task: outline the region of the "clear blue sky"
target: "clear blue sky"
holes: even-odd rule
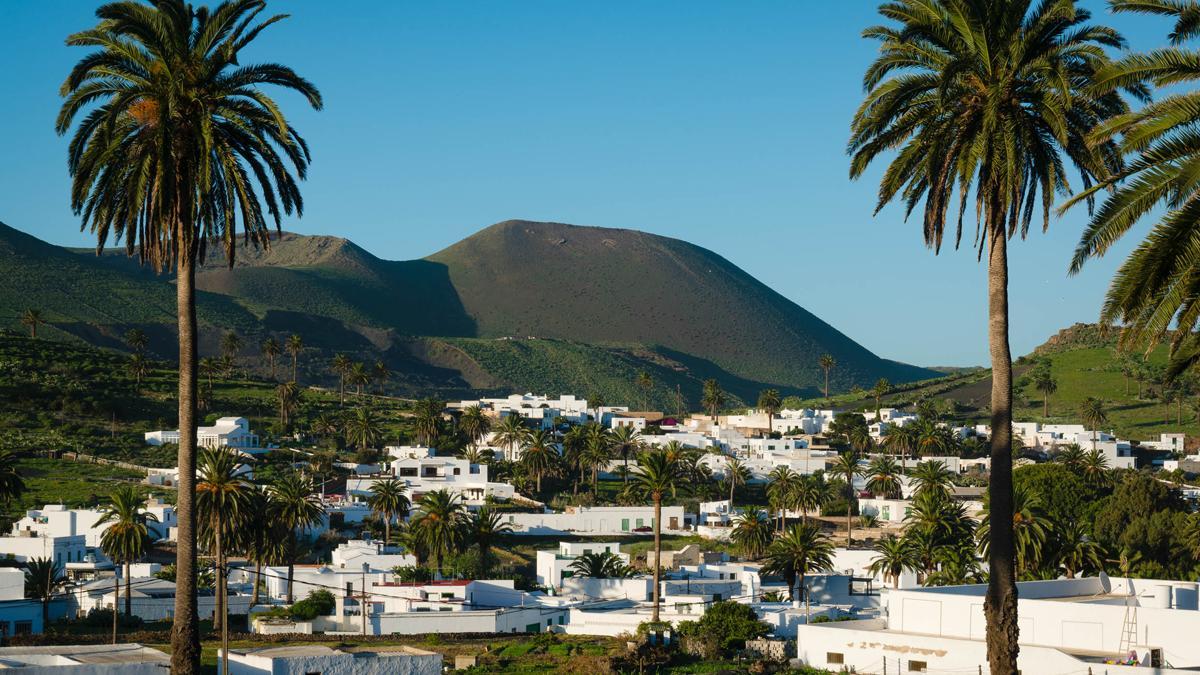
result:
[[[895,207],[872,217],[878,171],[851,183],[844,149],[851,115],[861,99],[861,75],[876,47],[858,36],[863,27],[877,22],[873,2],[726,1],[722,2],[344,2],[276,0],[271,8],[294,16],[268,30],[248,56],[287,63],[321,87],[326,110],[313,114],[295,96],[282,98],[315,153],[303,219],[285,224],[290,231],[348,237],[383,258],[402,259],[426,256],[496,221],[518,218],[631,228],[677,237],[714,250],[882,356],[925,365],[983,364],[987,359],[984,268],[969,249],[935,257],[922,245],[919,223],[905,223]],[[8,57],[0,135],[0,220],[56,244],[90,245],[69,209],[64,140],[53,133],[59,83],[84,50],[62,45],[66,34],[92,25],[93,1],[5,0],[0,9],[0,41]],[[1024,353],[1058,329],[1077,321],[1094,321],[1111,273],[1132,242],[1075,278],[1065,276],[1067,262],[1084,221],[1080,211],[1015,246],[1011,254],[1013,353]],[[1124,32],[1135,49],[1163,45],[1167,22],[1109,14],[1101,2],[1089,1],[1098,18]]]

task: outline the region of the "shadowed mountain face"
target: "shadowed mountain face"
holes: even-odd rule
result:
[[[793,387],[814,387],[824,379],[816,361],[822,353],[834,354],[839,364],[832,377],[839,386],[869,385],[882,376],[897,382],[931,377],[930,371],[880,359],[817,317],[778,294],[720,256],[686,242],[635,231],[510,220],[488,228],[427,258],[448,268],[450,279],[480,336],[538,336],[598,343],[633,343],[659,346],[708,360],[737,376]]]
[[[747,401],[763,386],[776,386],[785,392],[814,393],[824,380],[816,358],[830,352],[839,362],[831,377],[836,388],[871,385],[880,376],[898,382],[936,376],[931,371],[882,359],[714,253],[682,241],[634,231],[509,220],[483,230],[427,258],[407,261],[382,260],[343,238],[282,234],[267,250],[239,247],[232,269],[218,252],[196,275],[203,344],[214,348],[221,331],[235,330],[247,337],[247,355],[262,337],[299,332],[323,360],[311,377],[325,380],[323,357],[342,350],[363,359],[383,359],[396,370],[398,388],[489,389],[595,386],[610,398],[627,395],[620,383],[641,368],[653,373],[665,396],[678,388],[695,401],[701,379],[715,376],[735,395]],[[0,325],[16,328],[20,312],[29,306],[41,309],[51,329],[97,345],[118,346],[121,332],[136,324],[152,335],[152,349],[169,358],[174,320],[174,294],[169,277],[154,275],[120,252],[101,256],[52,246],[0,224]],[[495,338],[536,338],[545,344],[537,349],[502,347]],[[546,359],[569,361],[578,372],[566,373]]]

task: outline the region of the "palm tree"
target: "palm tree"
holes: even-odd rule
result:
[[[17,457],[7,450],[0,450],[0,504],[10,504],[25,492],[26,486],[22,476],[17,466]]]
[[[145,332],[139,328],[131,328],[124,334],[124,341],[133,353],[144,355],[147,348],[149,340]]]
[[[376,481],[370,487],[370,494],[367,501],[372,513],[383,520],[385,531],[384,543],[391,542],[391,524],[398,518],[402,518],[408,514],[411,505],[406,493],[406,485],[393,477],[382,480]]]
[[[261,342],[260,351],[263,357],[267,359],[271,381],[276,379],[276,360],[281,353],[282,349],[278,340],[274,337],[268,337]]]
[[[592,473],[592,488],[594,494],[598,485],[598,475],[601,468],[606,466],[612,457],[613,439],[610,431],[595,421],[584,425],[584,445],[583,450],[578,459],[584,467]]]
[[[435,447],[441,434],[444,410],[446,405],[444,401],[431,397],[419,400],[415,406],[413,422],[415,432],[419,441],[429,447]]]
[[[534,475],[536,484],[536,491],[541,495],[541,483],[543,476],[554,473],[559,458],[554,432],[544,429],[539,429],[527,434],[523,442],[523,449],[520,461],[528,471]]]
[[[761,570],[762,574],[777,574],[783,576],[789,588],[789,598],[795,602],[797,587],[804,591],[806,575],[831,569],[834,544],[817,524],[803,523],[792,526],[769,546],[766,553],[766,561]]]
[[[714,427],[718,424],[717,414],[720,409],[726,403],[726,397],[717,380],[711,378],[704,381],[701,404],[711,417]]]
[[[824,392],[825,399],[828,399],[830,395],[830,387],[829,380],[832,369],[836,367],[837,363],[835,357],[827,353],[819,357],[818,364],[824,372],[825,381]]]
[[[918,463],[910,472],[909,476],[915,486],[915,493],[919,494],[925,492],[933,491],[949,495],[953,487],[953,474],[946,466],[944,462],[933,460],[927,460]]]
[[[232,369],[243,344],[241,337],[235,331],[228,331],[222,336],[221,343],[221,350],[224,361],[228,364],[227,377],[232,373]]]
[[[125,612],[127,616],[132,615],[130,592],[130,565],[144,555],[149,537],[147,522],[158,520],[155,516],[145,511],[142,497],[132,485],[119,486],[110,496],[108,503],[100,507],[101,516],[92,527],[108,524],[101,536],[101,549],[115,564],[123,564],[126,587],[126,601]],[[114,605],[114,613],[118,609]]]
[[[335,355],[331,361],[331,369],[339,376],[339,402],[344,405],[346,379],[354,363],[344,354],[339,353]]]
[[[900,457],[906,457],[916,452],[917,448],[916,425],[911,424],[904,426],[888,426],[883,430],[881,444],[890,454],[894,454]]]
[[[263,566],[281,564],[287,560],[289,545],[292,533],[271,515],[269,495],[257,490],[251,494],[250,521],[247,525],[245,535],[241,541],[242,551],[255,566],[255,581],[251,601],[251,607],[259,603]]]
[[[491,420],[477,404],[464,409],[459,421],[459,427],[466,436],[470,445],[474,447],[491,429]]]
[[[1055,461],[1061,463],[1074,472],[1079,472],[1083,465],[1085,457],[1084,452],[1078,444],[1072,443],[1059,450],[1055,456]]]
[[[49,603],[65,584],[67,580],[59,564],[49,557],[43,558],[32,558],[27,561],[25,573],[25,594],[28,598],[40,601],[42,610],[43,626],[49,626]]]
[[[1099,486],[1104,486],[1110,483],[1108,475],[1108,462],[1106,457],[1100,450],[1092,450],[1085,453],[1079,465],[1079,470],[1082,476],[1093,484]]]
[[[143,380],[149,372],[149,365],[144,355],[136,353],[130,356],[128,364],[130,374],[134,376],[135,382],[139,390]]]
[[[529,431],[524,425],[520,416],[514,413],[510,413],[502,418],[495,428],[492,442],[506,449],[509,461],[515,459],[516,449],[522,445]]]
[[[1180,92],[1116,117],[1092,135],[1095,143],[1121,138],[1121,150],[1135,157],[1125,167],[1065,204],[1064,210],[1081,200],[1091,199],[1098,190],[1113,190],[1104,204],[1097,211],[1080,239],[1070,269],[1075,274],[1090,259],[1102,256],[1137,223],[1151,214],[1159,220],[1117,271],[1108,291],[1100,316],[1105,325],[1122,324],[1121,347],[1146,349],[1167,336],[1173,324],[1176,329],[1170,343],[1169,377],[1182,372],[1200,357],[1200,343],[1193,334],[1197,320],[1196,257],[1191,242],[1196,231],[1194,214],[1197,184],[1188,171],[1200,154],[1200,146],[1193,132],[1195,92]],[[1103,92],[1148,82],[1160,87],[1176,87],[1197,81],[1196,53],[1182,44],[1198,36],[1195,1],[1145,0],[1110,0],[1112,11],[1158,15],[1176,19],[1168,47],[1125,57],[1102,70],[1093,86]]]
[[[410,529],[424,550],[435,558],[437,572],[441,573],[444,556],[458,549],[463,540],[464,525],[467,520],[467,511],[457,494],[442,489],[426,493],[419,501],[416,514],[411,520]]]
[[[768,484],[766,490],[768,499],[779,512],[779,530],[784,528],[787,510],[794,503],[795,495],[797,488],[803,477],[790,469],[788,466],[781,465],[774,468],[768,476]]]
[[[856,501],[853,483],[855,478],[863,475],[863,471],[860,465],[860,457],[858,453],[852,450],[840,454],[830,468],[830,472],[844,480],[847,486],[847,509],[846,514],[847,536],[847,548],[852,545],[852,521],[854,508]]]
[[[345,378],[348,383],[356,387],[356,397],[361,398],[363,387],[369,385],[370,379],[370,375],[365,364],[361,362],[354,362],[351,366]]]
[[[731,540],[749,559],[758,559],[763,555],[773,539],[773,533],[771,520],[767,512],[756,509],[749,509],[736,516],[732,522],[732,529],[730,535]]]
[[[198,365],[198,374],[206,379],[208,392],[211,396],[213,389],[213,381],[220,371],[219,365],[216,360],[210,357],[200,358]]]
[[[313,420],[311,424],[311,431],[319,437],[324,438],[328,438],[337,435],[340,430],[340,423],[336,416],[326,413],[320,413]]]
[[[27,327],[30,331],[31,338],[36,339],[39,326],[45,323],[40,311],[36,309],[28,308],[21,314],[20,322],[23,326]]]
[[[804,522],[808,523],[808,512],[813,511],[819,512],[822,507],[831,500],[831,487],[823,480],[816,476],[801,476],[793,493],[793,507],[801,511]]]
[[[1087,397],[1080,405],[1080,415],[1085,424],[1092,430],[1092,449],[1096,450],[1098,428],[1108,422],[1107,414],[1105,410],[1103,402],[1099,399],[1094,397]]]
[[[277,477],[267,488],[267,510],[273,519],[286,529],[287,591],[286,603],[293,604],[293,586],[294,568],[298,552],[297,531],[304,531],[320,523],[325,510],[314,493],[310,479],[296,472],[288,472]]]
[[[744,486],[751,477],[750,469],[739,459],[735,457],[728,457],[724,469],[724,480],[728,483],[729,491],[729,510],[731,514],[734,512],[734,501],[735,489],[740,486]]]
[[[881,414],[881,405],[882,397],[888,393],[891,389],[891,384],[889,380],[885,378],[879,378],[872,388],[871,393],[875,400],[875,421],[882,421]]]
[[[585,553],[577,557],[567,568],[575,577],[605,579],[610,578],[622,578],[629,575],[629,570],[622,559],[615,554],[608,551],[602,551],[597,553]]]
[[[910,547],[907,542],[893,535],[889,535],[878,541],[874,546],[877,555],[871,562],[868,569],[873,575],[883,574],[884,580],[892,580],[893,588],[898,589],[898,585],[901,574],[906,570],[916,569],[917,565]]]
[[[217,604],[214,623],[224,620],[227,604],[227,554],[241,547],[240,539],[246,534],[249,525],[255,487],[245,479],[236,454],[225,448],[213,449],[205,448],[201,452],[198,464],[197,496],[196,501],[199,543],[216,558]]]
[[[661,563],[661,507],[664,496],[669,492],[673,494],[682,478],[678,459],[671,457],[665,450],[644,451],[639,457],[639,465],[635,474],[635,482],[644,494],[648,495],[654,506],[653,528],[654,532],[653,586],[653,606],[651,624],[659,624]]]
[[[1076,572],[1099,571],[1103,569],[1102,556],[1102,550],[1098,543],[1091,539],[1077,521],[1069,521],[1055,529],[1056,547],[1058,554],[1058,565],[1063,568],[1065,576],[1070,579],[1075,578]],[[1189,520],[1195,520],[1193,515]]]
[[[641,447],[640,432],[629,425],[619,427],[613,430],[610,436],[614,451],[622,458],[624,466],[623,481],[628,487],[629,473],[628,461],[630,456],[637,453]]]
[[[1014,501],[1013,525],[1016,545],[1016,557],[1018,574],[1030,572],[1037,569],[1042,563],[1047,544],[1048,535],[1052,528],[1050,521],[1044,513],[1040,496],[1023,484],[1015,484],[1013,493]],[[979,526],[978,532],[981,552],[986,556],[989,543],[987,535],[991,521],[990,512],[985,514]],[[989,509],[986,502],[985,510]]]
[[[299,406],[301,397],[301,390],[293,380],[292,382],[281,383],[276,387],[275,392],[278,403],[279,418],[280,424],[285,430],[290,428],[292,413],[296,411]]]
[[[371,369],[371,379],[375,381],[378,387],[379,394],[383,396],[385,389],[385,385],[391,374],[390,370],[385,362],[381,360],[376,360]]]
[[[902,472],[900,466],[891,458],[884,456],[877,456],[870,463],[865,474],[867,478],[866,489],[876,496],[881,496],[886,499],[898,499],[901,493],[900,476]]]
[[[285,340],[284,348],[291,357],[292,363],[292,382],[298,382],[298,358],[304,349],[304,345],[302,337],[298,334],[292,334]]]
[[[765,389],[760,394],[756,406],[768,416],[768,434],[773,433],[773,417],[780,409],[782,405],[782,400],[777,389]]]
[[[649,401],[649,395],[654,385],[653,379],[649,372],[642,370],[637,375],[635,379],[636,386],[641,390],[642,396],[641,404],[643,410],[648,410],[650,406]]]
[[[355,409],[344,418],[343,426],[347,441],[356,446],[364,454],[372,445],[378,441],[382,434],[382,426],[380,421],[368,408],[360,407]]]
[[[1070,191],[1063,155],[1081,174],[1084,187],[1120,169],[1120,157],[1114,142],[1091,143],[1088,135],[1104,121],[1129,109],[1117,92],[1094,93],[1095,75],[1110,63],[1102,48],[1125,44],[1115,31],[1086,24],[1090,16],[1072,0],[1032,3],[1028,0],[898,0],[881,5],[880,14],[898,25],[867,28],[863,35],[881,42],[880,54],[864,76],[866,98],[854,117],[849,148],[853,154],[851,176],[858,179],[881,154],[892,162],[881,179],[878,206],[900,200],[908,214],[924,203],[923,231],[926,244],[939,251],[956,191],[958,196],[955,244],[960,242],[962,215],[974,194],[979,225],[975,239],[980,257],[987,251],[989,282],[989,332],[992,366],[992,472],[990,483],[993,510],[1007,518],[1011,502],[1012,359],[1009,346],[1007,244],[1009,237],[1026,234],[1037,209],[1047,227],[1055,194]],[[1015,672],[1017,651],[1015,570],[1011,527],[993,527],[988,594],[985,601],[989,663],[994,674]]]
[[[494,510],[490,506],[484,505],[474,512],[467,521],[466,525],[469,541],[477,547],[484,574],[490,570],[493,556],[491,550],[496,540],[514,531],[512,525],[504,520],[503,514]]]
[[[1048,372],[1040,374],[1035,383],[1035,387],[1044,397],[1043,402],[1044,406],[1043,416],[1048,418],[1049,404],[1050,398],[1057,390],[1057,382]]]

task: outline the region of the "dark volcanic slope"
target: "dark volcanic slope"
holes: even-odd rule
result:
[[[240,249],[233,270],[217,254],[197,275],[201,321],[214,329],[232,328],[253,339],[297,331],[321,353],[339,351],[394,354],[417,347],[406,336],[454,338],[538,337],[632,349],[648,368],[662,367],[690,378],[719,377],[743,397],[766,385],[813,393],[822,379],[816,360],[827,352],[839,359],[832,377],[836,388],[870,384],[882,376],[897,382],[937,376],[931,371],[882,359],[711,251],[681,241],[634,231],[509,220],[488,228],[423,260],[386,261],[341,238],[284,234],[268,250]],[[129,324],[159,329],[165,354],[173,326],[174,294],[168,278],[153,275],[121,255],[101,256],[62,249],[0,225],[0,323],[14,328],[24,307],[40,307],[52,326],[94,343],[111,344]],[[507,371],[503,386],[522,387],[550,381],[536,373],[555,364],[528,363],[504,351],[463,343],[478,358],[487,360],[491,380]]]
[[[427,258],[446,267],[453,286],[481,336],[530,335],[599,343],[637,343],[655,345],[707,359],[734,374],[764,382],[796,386],[816,386],[820,371],[815,361],[823,353],[832,353],[840,363],[833,376],[841,386],[872,383],[878,376],[900,381],[932,377],[931,371],[880,359],[817,317],[777,293],[715,253],[679,240],[634,231],[510,220],[488,228]]]

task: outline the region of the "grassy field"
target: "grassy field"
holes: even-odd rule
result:
[[[117,485],[135,483],[139,491],[145,494],[158,494],[168,501],[174,501],[173,492],[165,489],[153,489],[140,483],[144,476],[137,472],[102,465],[46,458],[20,458],[17,467],[25,482],[27,490],[16,500],[4,506],[0,514],[10,518],[18,518],[28,509],[40,508],[46,504],[63,504],[70,508],[78,508],[94,506],[108,496]]]

